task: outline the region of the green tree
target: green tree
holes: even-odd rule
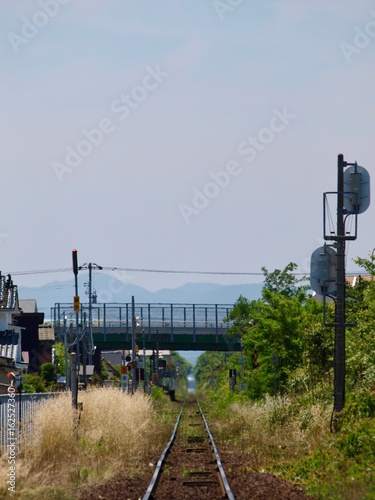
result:
[[[203,385],[208,385],[213,378],[216,378],[226,365],[227,360],[228,356],[227,353],[213,352],[209,352],[208,351],[200,355],[195,366],[194,372],[197,382]]]
[[[188,373],[191,368],[191,363],[190,363],[176,351],[172,351],[171,354],[171,361],[174,366],[174,367],[178,367],[178,371],[181,378],[187,378]]]
[[[292,371],[303,364],[303,356],[305,349],[305,342],[304,327],[307,322],[305,306],[308,298],[305,290],[306,286],[300,286],[301,279],[297,279],[293,274],[296,268],[296,264],[290,263],[282,270],[276,270],[270,273],[266,268],[262,268],[265,278],[265,282],[262,292],[262,298],[251,302],[240,296],[228,318],[235,322],[229,332],[242,337],[244,350],[246,358],[246,367],[252,370],[249,383],[249,393],[251,397],[257,398],[273,392],[274,384],[274,372],[273,355],[276,354],[278,359],[277,368],[277,386],[279,390],[284,391]],[[255,352],[257,357],[257,367],[252,366]]]
[[[263,291],[267,290],[275,293],[277,292],[283,295],[288,296],[293,296],[297,294],[302,290],[306,290],[307,286],[301,287],[300,283],[305,281],[307,277],[298,278],[292,274],[298,267],[296,263],[291,262],[282,270],[277,269],[272,272],[269,272],[266,267],[262,267],[262,271],[264,275],[264,286]]]
[[[64,344],[61,342],[57,342],[54,344],[55,354],[55,365],[57,374],[61,376],[65,376],[65,351]],[[68,366],[69,364],[69,355],[68,357]]]
[[[370,388],[375,389],[375,337],[374,333],[375,329],[375,258],[372,254],[369,259],[359,258],[354,261],[366,270],[370,275],[370,279],[363,279],[361,276],[354,287],[347,287],[347,295],[348,299],[346,303],[347,322],[356,324],[346,329],[346,361],[347,385],[349,390],[354,387],[361,385]]]
[[[55,367],[53,363],[45,363],[41,365],[40,370],[40,375],[42,379],[46,385],[50,385],[56,382],[56,378]]]
[[[233,308],[230,312],[228,316],[224,321],[228,322],[232,321],[234,325],[228,328],[228,335],[236,336],[241,338],[248,332],[249,328],[253,323],[251,315],[252,307],[252,303],[248,299],[241,295],[235,304]]]

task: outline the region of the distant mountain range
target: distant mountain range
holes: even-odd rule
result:
[[[189,283],[173,289],[163,289],[153,292],[136,285],[123,282],[110,275],[95,273],[95,289],[98,303],[130,303],[133,295],[136,303],[160,303],[213,304],[234,304],[241,294],[250,300],[259,299],[263,283],[236,285],[222,285],[211,283]],[[75,292],[74,278],[64,281],[54,281],[43,286],[35,288],[19,286],[19,299],[36,299],[39,312],[44,312],[46,319],[49,319],[51,308],[57,303],[72,303]],[[78,292],[82,303],[88,303],[87,286],[83,285],[88,282],[88,273],[80,273],[79,280],[79,288]]]

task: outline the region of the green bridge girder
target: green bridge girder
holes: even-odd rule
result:
[[[177,333],[175,328],[174,333],[162,333],[145,335],[143,339],[141,334],[136,336],[136,343],[141,353],[143,347],[147,350],[167,350],[182,351],[186,350],[191,351],[195,350],[200,351],[206,351],[237,352],[241,351],[241,343],[239,338],[227,336],[224,332],[216,335],[211,333],[202,333],[196,334],[183,332]],[[132,346],[132,340],[131,335],[123,333],[99,333],[97,332],[93,334],[94,345],[102,351],[123,350],[131,350]]]

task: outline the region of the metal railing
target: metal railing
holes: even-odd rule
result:
[[[20,393],[16,393],[13,399],[9,394],[0,394],[0,456],[6,453],[7,445],[11,442],[10,437],[14,439],[18,450],[23,441],[32,435],[34,430],[33,425],[33,417],[38,406],[41,402],[62,393]],[[13,419],[15,421],[13,429]],[[13,430],[14,434],[9,432]]]
[[[148,334],[159,328],[168,328],[172,330],[189,330],[193,332],[199,329],[211,330],[214,334],[219,330],[228,329],[234,324],[230,321],[225,321],[234,305],[224,304],[175,304],[153,303],[136,304],[135,310],[138,326]],[[130,333],[132,329],[132,308],[130,303],[123,304],[107,303],[93,304],[91,310],[92,328],[102,328],[104,333],[111,328],[121,328],[126,333]],[[72,303],[56,303],[51,312],[51,317],[55,327],[55,334],[59,335],[64,330],[64,325],[75,324],[75,314]],[[89,316],[89,304],[82,303],[80,307],[79,320],[81,325],[87,325]]]

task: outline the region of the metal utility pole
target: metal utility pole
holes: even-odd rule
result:
[[[77,407],[78,395],[79,371],[80,364],[79,327],[79,311],[80,307],[78,291],[78,267],[77,250],[72,250],[73,271],[75,278],[75,289],[74,306],[74,310],[76,314],[76,352],[71,354],[71,381],[72,399],[72,403],[75,408]]]
[[[338,155],[337,207],[337,233],[336,238],[337,242],[336,265],[336,288],[337,292],[335,310],[335,341],[334,364],[334,412],[341,412],[345,404],[345,338],[346,328],[345,295],[346,286],[345,271],[345,227],[344,216],[345,212],[344,203],[344,169],[347,165],[342,154]]]
[[[74,351],[71,354],[71,382],[72,400],[72,404],[73,408],[78,408],[78,395],[77,374],[77,355]]]
[[[67,318],[65,315],[65,310],[64,313],[64,350],[65,370],[65,387],[68,391],[70,386],[69,381],[69,376],[68,355],[68,350],[67,329]]]
[[[132,395],[135,391],[136,387],[136,332],[137,322],[135,314],[135,300],[133,295],[132,298],[132,327],[133,325],[132,332],[132,357],[131,361],[132,371]]]

